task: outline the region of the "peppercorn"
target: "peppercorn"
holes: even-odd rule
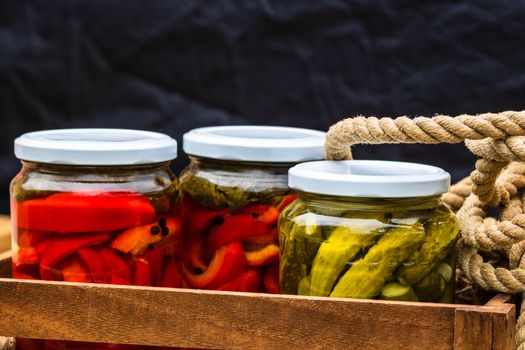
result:
[[[162,237],[163,236],[167,236],[169,233],[169,228],[165,226],[161,228]]]
[[[151,234],[156,235],[160,233],[161,233],[161,228],[158,226],[152,226],[150,230]]]

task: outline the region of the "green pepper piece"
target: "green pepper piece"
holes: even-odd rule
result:
[[[381,291],[386,281],[399,266],[412,254],[417,250],[422,243],[425,236],[425,232],[422,224],[417,220],[413,225],[399,225],[388,230],[379,240],[376,245],[372,246],[363,258],[353,263],[350,269],[341,277],[330,295],[332,297],[371,298],[377,296]]]
[[[443,261],[449,252],[450,247],[454,245],[459,231],[458,226],[451,213],[445,208],[439,208],[433,214],[430,219],[427,229],[427,234],[424,241],[419,250],[414,253],[404,264],[398,271],[398,280],[405,285],[413,285],[423,278],[439,264]]]
[[[373,245],[379,238],[380,228],[385,225],[376,220],[372,220],[348,219],[347,222],[343,222],[344,226],[339,226],[329,235],[328,239],[321,244],[313,263],[311,271],[311,286],[310,295],[323,296],[328,296],[341,273],[350,261],[354,259],[358,253]]]

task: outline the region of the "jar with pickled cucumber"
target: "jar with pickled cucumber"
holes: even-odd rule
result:
[[[448,191],[451,176],[441,169],[427,165],[399,162],[355,161],[323,161],[300,164],[292,168],[289,173],[289,184],[298,194],[298,199],[284,210],[279,221],[280,257],[280,286],[282,293],[316,296],[453,303],[455,290],[455,245],[458,234],[458,227],[454,214],[440,202],[440,195]]]
[[[191,288],[233,291],[279,293],[278,274],[278,262],[279,254],[277,225],[279,213],[297,197],[288,187],[288,171],[290,167],[302,161],[322,159],[325,133],[313,130],[281,127],[249,126],[224,126],[194,129],[184,135],[183,146],[191,161],[180,177],[183,218],[183,235],[184,252],[183,275],[186,285]]]
[[[181,227],[178,183],[169,166],[177,154],[177,142],[164,134],[143,131],[112,129],[67,129],[35,132],[22,135],[15,142],[15,154],[22,162],[22,168],[11,183],[11,211],[13,227],[12,248],[12,277],[23,279],[165,287],[181,287]],[[70,342],[21,339],[17,344],[18,349],[48,348],[52,343],[62,348],[91,348],[89,344],[74,344]],[[112,345],[98,344],[97,349],[112,348]]]

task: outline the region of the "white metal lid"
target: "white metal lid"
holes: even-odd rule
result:
[[[24,134],[15,140],[15,156],[22,160],[44,163],[81,165],[126,165],[154,163],[168,161],[177,158],[177,142],[172,138],[164,134],[146,131],[122,129],[62,129],[33,132]]]
[[[325,140],[325,133],[321,131],[300,128],[269,126],[219,126],[194,129],[183,135],[183,150],[190,155],[215,159],[264,162],[297,162],[324,159],[323,149]]]
[[[378,198],[403,198],[429,196],[442,194],[447,192],[450,184],[450,174],[437,167],[414,163],[366,160],[350,160],[348,161],[321,161],[304,163],[292,167],[289,171],[289,186],[294,189],[311,193],[339,196]]]

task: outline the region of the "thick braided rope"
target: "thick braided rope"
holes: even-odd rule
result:
[[[407,143],[457,143],[464,141],[469,150],[480,158],[476,163],[476,168],[468,179],[463,180],[451,188],[450,192],[443,196],[443,201],[456,212],[459,208],[458,217],[462,231],[462,239],[460,240],[459,259],[466,276],[484,289],[508,293],[525,292],[525,218],[523,200],[517,196],[519,188],[525,185],[525,111],[517,112],[510,111],[496,114],[489,113],[476,116],[464,115],[453,117],[438,115],[431,118],[418,117],[413,120],[403,116],[395,119],[369,117],[360,117],[346,119],[332,126],[328,132],[325,147],[325,158],[335,160],[352,158],[350,146],[354,144]],[[510,269],[496,267],[484,262],[482,256],[478,254],[477,249],[501,253],[509,258]],[[525,350],[525,311],[517,321],[517,348]],[[502,206],[500,221],[486,216],[486,208],[498,205]]]

